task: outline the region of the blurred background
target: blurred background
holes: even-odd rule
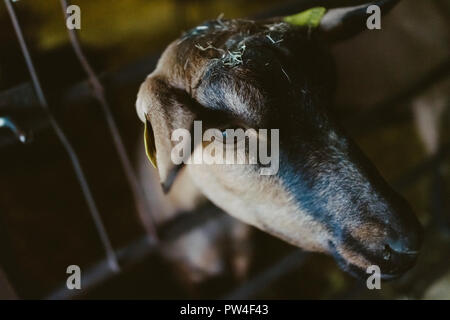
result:
[[[94,98],[86,76],[70,44],[60,2],[55,0],[21,0],[13,3],[52,114],[66,133],[79,159],[113,249],[121,267],[120,272],[113,272],[105,261],[105,251],[67,154],[50,124],[48,114],[40,107],[15,33],[3,1],[0,6],[0,117],[11,121],[26,133],[29,141],[24,145],[8,128],[0,127],[0,298],[59,298],[64,299],[125,298],[225,298],[326,299],[378,298],[413,299],[450,299],[450,0],[405,0],[387,17],[382,18],[382,31],[369,31],[332,48],[337,63],[338,79],[335,113],[347,130],[392,185],[407,198],[427,230],[425,243],[417,266],[401,279],[382,285],[382,290],[368,290],[364,283],[341,271],[332,258],[320,254],[306,253],[255,229],[250,233],[250,267],[245,276],[238,278],[225,274],[194,285],[185,282],[161,252],[165,247],[149,244],[144,227],[137,213],[132,189],[123,170],[102,109]],[[70,2],[81,7],[80,42],[89,61],[100,78],[129,157],[135,166],[143,128],[136,115],[134,105],[139,85],[154,68],[159,56],[166,46],[188,29],[223,14],[224,18],[263,17],[295,13],[313,6],[332,3],[337,1],[281,0],[79,0]],[[157,230],[162,242],[169,242],[192,229],[200,228],[211,219],[220,219],[224,215],[207,203],[199,213],[168,222]],[[83,290],[66,290],[66,267],[73,264],[81,266]]]

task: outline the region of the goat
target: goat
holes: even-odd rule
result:
[[[380,267],[384,279],[396,278],[411,268],[417,258],[422,240],[422,228],[407,202],[388,185],[373,165],[332,118],[328,109],[332,104],[332,96],[335,85],[334,64],[328,49],[329,45],[357,34],[366,27],[366,10],[368,3],[352,7],[331,9],[318,19],[309,19],[307,25],[298,25],[298,19],[281,17],[258,21],[237,19],[233,20],[217,19],[196,27],[168,46],[162,55],[154,72],[150,74],[140,87],[136,104],[137,114],[146,127],[149,157],[157,169],[163,190],[175,199],[191,191],[187,184],[195,186],[195,195],[189,194],[191,207],[201,194],[235,218],[305,250],[330,254],[344,270],[356,276],[363,276],[368,266],[376,264]],[[200,120],[212,126],[250,128],[279,128],[280,148],[279,171],[275,176],[259,175],[260,165],[187,165],[182,169],[171,161],[170,154],[174,145],[170,134],[177,128],[191,129],[194,120]],[[377,1],[383,12],[387,13],[398,1]]]

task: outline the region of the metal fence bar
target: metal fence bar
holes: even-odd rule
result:
[[[149,241],[148,237],[142,237],[117,250],[116,254],[122,266],[122,271],[138,263],[145,258],[158,253],[159,249],[172,242],[177,240],[185,234],[202,226],[212,220],[226,218],[225,214],[218,209],[210,205],[206,205],[200,209],[198,213],[192,215],[190,214],[181,215],[168,222],[161,226],[160,233],[161,240],[157,243],[153,241]],[[82,282],[84,290],[88,290],[114,277],[115,273],[107,268],[107,261],[101,260],[82,273],[83,275]],[[82,294],[76,290],[68,290],[66,284],[64,283],[44,298],[46,299],[73,299],[78,297]]]
[[[0,300],[14,300],[18,299],[18,296],[16,292],[12,286],[8,278],[3,270],[0,265]]]
[[[75,299],[101,284],[114,277],[117,273],[112,271],[109,266],[108,260],[102,259],[90,268],[82,271],[82,277],[81,281],[83,290],[69,290],[65,283],[61,285],[44,298],[47,300],[62,300]],[[115,253],[122,266],[121,272],[137,263],[154,252],[157,247],[154,245],[154,241],[147,237],[143,237],[122,248],[118,249]]]
[[[28,137],[26,133],[11,119],[8,117],[0,117],[0,128],[7,128],[11,131],[12,131],[15,136],[20,142],[25,143],[28,141]]]
[[[125,173],[128,183],[134,195],[136,208],[141,216],[149,216],[147,227],[148,231],[155,241],[157,241],[157,234],[149,204],[145,196],[141,186],[137,178],[135,171],[129,158],[117,125],[111,110],[111,108],[105,96],[105,90],[98,77],[89,63],[87,58],[82,50],[76,31],[68,28],[68,32],[71,44],[78,59],[88,77],[91,87],[93,95],[100,105],[103,112],[111,135],[123,169]],[[60,0],[64,15],[67,20],[68,17],[67,9],[68,5],[68,0]]]
[[[109,267],[116,272],[120,270],[116,255],[106,231],[93,196],[78,158],[75,151],[69,141],[63,130],[49,109],[47,101],[43,92],[26,43],[13,6],[10,0],[4,0],[7,10],[12,22],[15,31],[31,77],[34,88],[38,98],[39,104],[47,115],[50,124],[67,153],[70,159],[81,188],[87,203],[97,231],[105,251],[107,258]]]
[[[309,254],[301,250],[295,250],[295,251],[287,255],[273,265],[268,268],[261,273],[257,275],[252,279],[248,281],[242,286],[239,287],[229,294],[222,298],[226,300],[237,300],[254,298],[257,293],[263,290],[286,274],[302,265],[306,260]]]
[[[450,142],[441,146],[437,152],[432,156],[426,159],[411,169],[408,173],[401,176],[396,179],[393,184],[396,188],[400,189],[404,189],[408,186],[414,183],[422,177],[425,173],[429,172],[442,163],[450,156]]]
[[[359,112],[353,116],[351,114],[342,122],[346,125],[352,125],[352,132],[361,135],[365,134],[388,123],[391,123],[410,111],[408,108],[399,108],[398,106],[404,105],[430,88],[437,83],[446,79],[450,76],[450,57],[446,57],[448,58],[442,61],[421,77],[412,83],[403,90],[396,94],[367,109],[366,111]],[[397,106],[397,108],[393,108],[393,106]]]

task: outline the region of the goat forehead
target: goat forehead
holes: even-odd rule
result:
[[[261,123],[269,112],[274,108],[282,107],[287,104],[286,98],[291,97],[292,85],[288,76],[274,54],[266,49],[251,48],[242,54],[233,52],[221,59],[213,58],[204,63],[202,74],[194,84],[191,91],[196,99],[203,105],[213,109],[230,112],[242,118],[250,123]],[[255,57],[254,51],[260,56],[266,51],[265,58]],[[231,59],[238,59],[238,61],[231,61]]]
[[[268,107],[267,97],[258,85],[254,83],[247,77],[241,73],[242,69],[236,68],[231,70],[223,67],[219,62],[214,65],[209,67],[204,74],[201,85],[196,89],[196,99],[203,105],[209,108],[226,112],[240,119],[249,124],[260,124],[263,120]]]
[[[232,67],[239,66],[244,64],[243,57],[251,53],[265,52],[266,54],[282,48],[284,44],[283,38],[289,34],[290,26],[284,23],[266,24],[249,20],[223,20],[220,19],[207,22],[185,33],[176,43],[176,47],[179,64],[191,58],[196,61],[203,60],[199,63],[204,67],[208,64],[209,60],[220,60],[225,66]]]
[[[294,100],[298,100],[298,91],[302,88],[303,76],[298,74],[302,70],[297,68],[298,60],[294,51],[300,46],[310,45],[302,36],[290,32],[291,28],[288,24],[281,22],[266,24],[248,20],[224,20],[220,19],[207,22],[185,33],[176,44],[176,62],[183,70],[185,87],[196,100],[205,107],[230,113],[249,124],[259,125],[266,124],[274,109],[291,109]]]

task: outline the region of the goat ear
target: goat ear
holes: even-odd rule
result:
[[[147,119],[147,115],[145,115],[144,137],[144,141],[145,151],[148,158],[152,165],[157,169],[156,154],[155,140],[153,131],[150,123]]]
[[[330,42],[335,42],[345,40],[354,36],[367,29],[367,20],[369,16],[368,8],[374,5],[378,6],[381,10],[381,14],[387,14],[400,0],[380,0],[368,3],[352,6],[329,9],[323,16],[318,27],[320,33]],[[356,2],[362,3],[361,1],[353,1],[353,5]],[[347,2],[352,3],[352,0]]]
[[[149,160],[158,171],[163,190],[166,194],[170,189],[179,171],[183,165],[176,165],[171,159],[171,153],[175,143],[171,139],[172,132],[176,129],[181,129],[191,130],[193,121],[195,116],[190,107],[190,102],[186,92],[170,86],[166,81],[150,75],[141,86],[138,95],[136,106],[139,117],[145,123],[144,134],[145,148]]]

